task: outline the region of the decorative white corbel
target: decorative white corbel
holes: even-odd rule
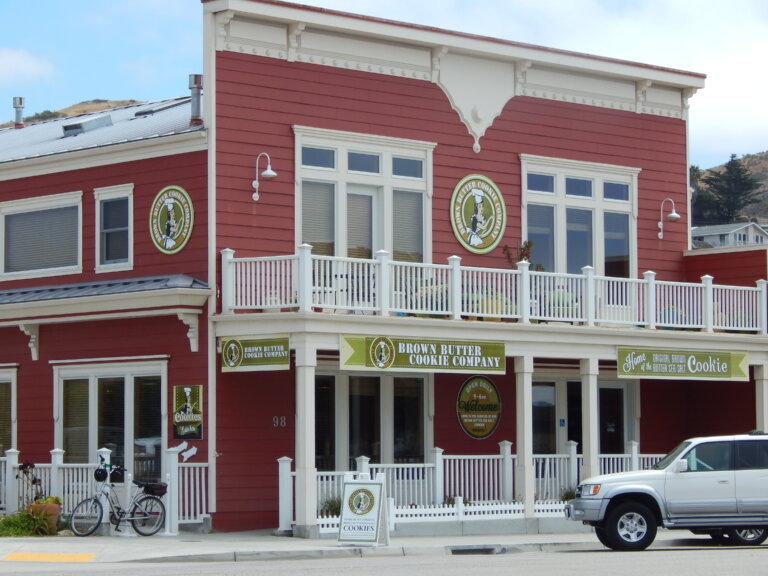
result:
[[[652,81],[648,80],[642,80],[640,81],[636,81],[636,102],[635,111],[638,113],[642,113],[644,107],[647,102],[647,94],[649,89],[652,85]]]
[[[19,329],[29,337],[28,347],[30,348],[32,360],[37,361],[39,357],[38,347],[39,345],[39,324],[20,324]]]
[[[532,61],[528,60],[521,61],[515,63],[516,94],[521,95],[527,82],[527,72],[532,66]]]
[[[188,327],[187,336],[190,342],[190,348],[192,352],[198,352],[199,347],[198,338],[198,330],[199,318],[197,314],[189,313],[180,313],[177,314],[179,319]]]
[[[300,42],[300,36],[306,27],[306,23],[302,22],[296,22],[290,24],[288,27],[287,43],[288,47],[288,56],[287,60],[291,62],[295,61]]]
[[[431,57],[432,67],[431,74],[432,78],[431,82],[438,83],[440,76],[440,70],[442,58],[448,53],[448,48],[445,46],[437,46],[432,48],[432,59]]]

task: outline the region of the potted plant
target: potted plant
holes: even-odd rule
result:
[[[44,529],[47,534],[55,534],[61,511],[62,502],[60,498],[53,496],[49,496],[35,499],[27,508],[29,514],[40,521],[41,526],[40,531]]]

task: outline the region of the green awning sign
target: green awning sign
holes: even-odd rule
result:
[[[257,371],[270,370],[285,370],[290,368],[290,348],[288,336],[274,336],[276,337],[255,339],[236,337],[231,338],[223,342],[221,349],[221,368],[223,372]]]
[[[388,337],[377,336],[341,335],[340,340],[341,369],[353,371],[422,371],[452,373],[506,373],[504,342],[494,341],[475,341]]]
[[[671,349],[660,349],[625,347],[618,347],[617,370],[618,378],[673,379],[749,381],[749,373],[746,352],[708,351],[695,351]]]

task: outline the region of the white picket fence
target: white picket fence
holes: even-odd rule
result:
[[[93,494],[96,488],[93,471],[97,468],[97,463],[64,463],[64,450],[55,449],[51,452],[51,462],[33,464],[27,475],[23,471],[26,464],[19,461],[20,452],[16,450],[7,450],[4,457],[0,457],[0,507],[7,514],[24,508],[40,495],[60,497],[62,501],[62,515],[68,515],[81,500]],[[179,524],[202,523],[208,512],[208,463],[187,463],[179,461],[179,448],[166,450],[165,459],[167,473],[164,479],[168,485],[168,493],[164,498],[168,515],[166,531],[175,532]],[[127,472],[122,482],[115,485],[124,504],[129,501],[131,491],[135,489],[131,482],[132,476]],[[103,448],[97,452],[109,463],[110,449]]]
[[[363,456],[355,459],[356,471],[320,471],[317,475],[318,502],[317,523],[321,533],[338,531],[339,521],[338,515],[345,476],[364,474],[371,478],[384,474],[389,510],[389,520],[393,528],[397,523],[463,521],[490,519],[524,518],[523,504],[514,500],[515,489],[514,468],[517,457],[511,453],[512,443],[506,441],[499,443],[500,453],[493,455],[446,455],[438,447],[432,450],[434,462],[419,464],[376,464]],[[574,489],[580,478],[583,459],[576,451],[576,443],[569,443],[569,454],[534,455],[534,516],[539,517],[562,516],[565,494]],[[600,472],[605,473],[648,468],[662,458],[662,454],[639,454],[637,442],[629,442],[626,454],[600,455]],[[293,500],[295,477],[290,457],[279,458],[280,516],[279,531],[289,531],[293,523]]]

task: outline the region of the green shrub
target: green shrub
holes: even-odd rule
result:
[[[0,517],[0,537],[19,537],[37,535],[36,528],[40,528],[40,519],[34,517],[26,511],[21,511]],[[43,526],[45,526],[45,520],[43,519]]]

